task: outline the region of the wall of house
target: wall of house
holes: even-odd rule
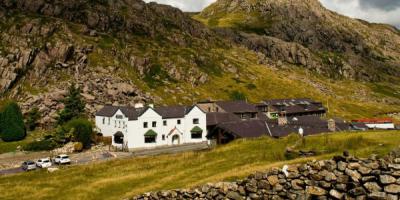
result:
[[[198,107],[204,112],[206,113],[213,112],[227,112],[225,111],[219,106],[215,103],[211,102],[213,103],[198,103],[197,106]]]
[[[392,123],[388,123],[376,124],[372,123],[370,124],[366,124],[367,127],[371,129],[395,129],[395,125]]]
[[[196,107],[194,107],[185,117],[185,123],[184,121],[185,126],[184,131],[184,141],[187,143],[195,143],[207,141],[206,135],[207,135],[206,115],[200,108]],[[203,130],[202,137],[201,139],[192,139],[191,136],[191,130],[196,126],[197,126],[201,128]],[[199,119],[199,124],[194,124],[192,120],[196,118]]]
[[[152,109],[149,109],[136,120],[129,121],[119,109],[114,116],[109,118],[107,117],[96,116],[96,126],[103,135],[104,136],[112,136],[120,130],[124,135],[124,143],[129,149],[152,148],[160,146],[173,145],[173,138],[176,134],[179,138],[179,144],[192,143],[197,143],[207,141],[206,134],[207,134],[206,119],[206,114],[197,107],[195,107],[183,118],[177,118],[165,119]],[[150,130],[157,132],[156,143],[145,143],[145,133]],[[200,127],[203,131],[202,138],[196,139],[192,139],[191,130],[196,126]],[[194,124],[193,121],[195,118],[199,120],[199,124]],[[124,119],[117,119],[116,115],[122,115]],[[114,143],[114,137],[113,140],[113,145],[118,147],[122,146]],[[145,122],[147,122],[148,126],[147,128],[143,127]],[[152,127],[152,122],[156,122],[156,127]],[[163,121],[167,121],[167,125],[164,125]],[[105,119],[105,123],[103,125],[103,118]],[[181,124],[178,124],[178,120],[180,120]],[[107,122],[110,118],[110,124]],[[122,126],[118,126],[120,122]],[[126,126],[123,125],[125,121]]]
[[[128,118],[119,110],[111,117],[96,116],[96,127],[101,134],[105,137],[112,137],[118,132],[122,132],[124,135],[124,139],[126,143],[127,133]],[[116,146],[121,146],[114,143],[114,139],[113,137],[112,143]],[[121,118],[117,118],[117,116],[123,117]]]
[[[149,109],[139,117],[138,116],[138,120],[128,122],[128,142],[127,144],[129,149],[142,148],[150,148],[155,147],[161,145],[163,145],[161,134],[163,131],[162,121],[162,117],[152,109]],[[156,138],[156,143],[145,143],[145,133],[150,130],[154,131],[158,134]],[[146,129],[144,126],[144,122],[148,122],[148,126]],[[152,127],[152,122],[156,122],[156,127]]]

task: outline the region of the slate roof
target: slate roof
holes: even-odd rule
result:
[[[219,124],[218,123],[217,128],[220,128],[228,132],[229,132],[237,137],[242,138],[252,138],[264,136],[268,135],[268,133],[265,122],[261,120],[248,120],[246,121],[234,122],[230,122]]]
[[[250,104],[245,101],[220,101],[215,103],[227,112],[236,113],[246,113],[250,112],[251,113],[258,112],[255,105]]]
[[[183,118],[188,110],[189,110],[189,107],[183,106],[166,106],[164,107],[156,107],[155,110],[158,113],[165,119],[176,118]]]
[[[300,98],[298,99],[277,99],[265,100],[264,103],[266,105],[272,106],[277,111],[285,111],[287,115],[288,114],[303,113],[311,112],[315,112],[319,111],[323,112],[327,111],[325,107],[323,107],[322,103],[314,101],[314,100],[306,98]],[[257,105],[259,106],[263,104],[261,104]]]
[[[228,122],[241,121],[241,119],[237,116],[231,113],[223,113],[220,112],[216,113],[208,113],[206,114],[207,126],[214,126],[218,124]]]
[[[288,125],[278,126],[278,120],[269,119],[261,120],[253,120],[243,121],[227,122],[219,124],[216,127],[228,132],[238,137],[247,138],[258,137],[264,135],[275,137],[284,137],[292,133],[297,134],[300,127],[304,130],[304,136],[330,132],[327,121],[315,116],[301,116],[299,117],[294,117],[288,118]],[[350,125],[344,122],[345,121],[336,120],[336,130],[341,131],[348,130]]]

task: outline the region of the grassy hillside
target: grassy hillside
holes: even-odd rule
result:
[[[205,152],[191,152],[174,155],[168,155],[140,158],[135,158],[66,168],[52,174],[42,171],[0,177],[0,199],[88,199],[119,199],[148,191],[188,187],[210,182],[234,180],[243,177],[252,172],[279,166],[290,163],[304,162],[311,159],[321,159],[330,157],[335,154],[340,154],[345,149],[358,156],[365,156],[373,153],[384,155],[400,143],[399,131],[389,131],[381,132],[376,131],[360,133],[344,133],[307,137],[304,146],[296,135],[281,139],[264,138],[253,140],[239,140],[227,145]],[[286,147],[293,147],[299,149],[313,149],[321,154],[307,159],[301,158],[290,160],[284,153]]]

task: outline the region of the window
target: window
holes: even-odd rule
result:
[[[145,136],[145,143],[156,143],[156,136]]]
[[[121,121],[119,121],[118,129],[119,128],[121,128]]]
[[[167,120],[164,120],[163,123],[164,126],[167,126]]]
[[[198,118],[194,118],[193,120],[193,124],[199,124],[199,119]]]
[[[191,134],[191,138],[194,139],[201,139],[202,137],[202,133],[200,132],[194,132]]]
[[[162,135],[162,139],[164,142],[165,138],[165,135]]]
[[[181,120],[177,120],[177,124],[181,124]]]
[[[143,125],[144,128],[148,128],[148,122],[144,122]]]
[[[157,122],[155,121],[152,122],[152,127],[156,127],[157,126]]]
[[[110,125],[110,118],[108,118],[108,125]]]
[[[115,119],[114,122],[114,127],[117,127],[117,123]]]
[[[216,112],[219,112],[219,107],[216,107]]]
[[[123,115],[116,115],[116,119],[123,119]]]
[[[105,122],[105,117],[103,117],[102,123],[104,126]]]

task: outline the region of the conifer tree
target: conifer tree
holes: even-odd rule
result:
[[[82,100],[81,95],[81,89],[80,87],[76,87],[73,83],[69,88],[67,97],[63,100],[64,106],[64,108],[59,114],[58,122],[60,125],[65,123],[75,118],[78,118],[83,115],[85,106],[85,104]]]
[[[0,135],[2,140],[7,142],[14,141],[18,141],[24,139],[26,135],[26,131],[22,113],[17,103],[13,102],[9,102],[4,106],[3,111],[0,117],[0,129],[1,135]]]

